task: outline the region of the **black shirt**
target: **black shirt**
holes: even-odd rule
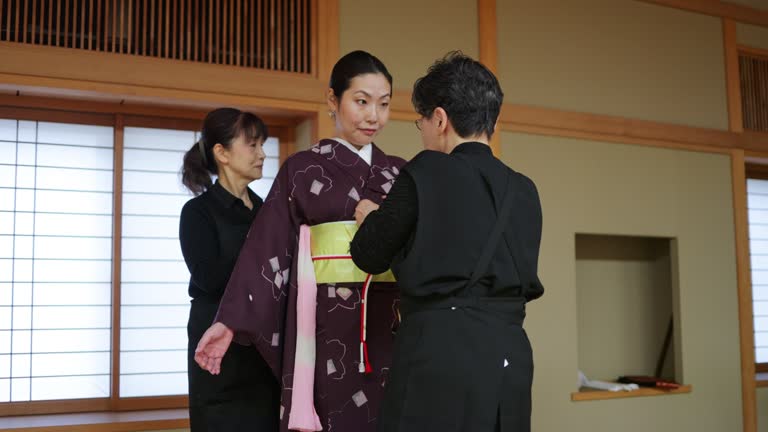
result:
[[[487,296],[521,296],[529,300],[539,297],[543,290],[537,275],[538,256],[541,234],[541,209],[537,190],[533,182],[523,175],[512,170],[494,157],[488,144],[467,142],[459,145],[449,154],[427,151],[421,153],[403,167],[392,189],[377,211],[371,212],[359,229],[350,245],[350,251],[356,265],[364,271],[377,274],[391,267],[404,293],[424,295],[434,293],[445,294],[464,288],[496,221],[496,213],[507,192],[514,193],[513,212],[504,231],[505,241],[501,241],[479,283],[477,291]],[[518,260],[513,259],[510,248],[517,250]],[[509,176],[514,180],[509,191],[507,187]]]
[[[232,271],[251,224],[263,200],[248,188],[248,193],[254,209],[248,209],[241,199],[234,196],[221,186],[218,181],[204,193],[188,201],[182,209],[180,220],[179,237],[184,258],[191,275],[188,293],[193,299],[217,304],[223,294]]]

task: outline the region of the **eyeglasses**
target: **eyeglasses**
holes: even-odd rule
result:
[[[423,119],[423,117],[418,119],[414,122],[417,129],[417,130],[421,131],[421,123]]]

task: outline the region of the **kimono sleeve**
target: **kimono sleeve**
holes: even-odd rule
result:
[[[221,301],[215,321],[223,323],[235,332],[235,342],[255,345],[276,376],[280,376],[280,368],[286,304],[290,288],[291,270],[297,244],[299,221],[295,204],[291,197],[291,172],[289,159],[279,172],[265,201],[251,226],[232,273]]]

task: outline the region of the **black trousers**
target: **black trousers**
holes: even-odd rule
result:
[[[193,301],[188,324],[188,368],[190,424],[191,432],[271,432],[279,430],[279,386],[271,371],[255,347],[232,344],[222,361],[221,373],[215,376],[200,368],[194,360],[194,351],[200,339],[214,319],[218,305]]]
[[[440,303],[415,305],[406,298],[401,305],[403,320],[396,336],[392,367],[386,385],[383,404],[378,417],[377,432],[416,432],[431,431],[452,432],[530,432],[530,426],[533,361],[530,344],[522,326],[524,311],[522,301],[498,299],[493,300],[453,298]]]

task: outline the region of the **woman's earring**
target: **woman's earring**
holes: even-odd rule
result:
[[[334,118],[335,116],[335,112],[333,111],[329,111],[328,113],[329,117]]]

